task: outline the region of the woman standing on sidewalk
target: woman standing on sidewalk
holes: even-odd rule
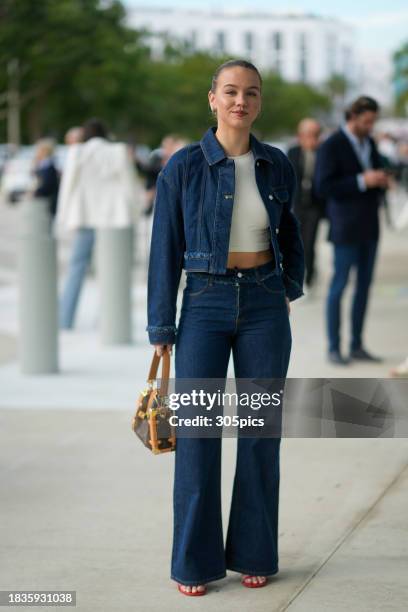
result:
[[[158,176],[148,276],[148,337],[159,355],[175,346],[176,379],[225,379],[232,349],[236,378],[285,378],[287,371],[291,347],[289,302],[303,295],[304,258],[298,224],[290,209],[295,183],[294,169],[281,151],[256,139],[250,130],[261,109],[261,76],[254,65],[244,60],[230,60],[217,69],[208,95],[210,107],[217,119],[217,126],[209,128],[200,141],[184,147],[171,157]],[[268,576],[278,572],[278,518],[280,437],[238,437],[236,469],[226,544],[224,550],[221,511],[221,438],[179,437],[176,445],[174,491],[174,531],[171,574],[181,592],[188,595],[205,595],[206,583],[225,577],[227,569],[243,573],[242,584],[251,587],[265,586]],[[177,333],[175,324],[178,287],[183,266],[188,276]]]

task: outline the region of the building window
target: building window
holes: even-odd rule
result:
[[[244,47],[246,52],[249,53],[253,50],[253,33],[248,31],[244,33]]]
[[[217,31],[216,34],[215,41],[215,45],[216,51],[220,53],[224,53],[225,51],[225,32],[223,31]]]
[[[282,32],[277,31],[272,33],[271,38],[272,46],[275,51],[280,52],[282,48]]]
[[[307,81],[307,40],[305,32],[299,32],[298,45],[299,69],[299,77],[301,81]]]
[[[277,31],[270,33],[269,43],[270,41],[270,52],[271,64],[274,70],[279,74],[281,73],[282,69],[282,55],[283,37],[282,32]]]
[[[196,30],[192,30],[190,33],[190,39],[189,41],[191,50],[194,51],[197,49],[197,38],[198,40],[197,32]]]
[[[332,33],[328,33],[326,38],[327,58],[327,79],[335,72],[336,62],[336,46],[337,42],[335,37]]]
[[[346,74],[350,73],[351,61],[351,51],[349,47],[345,46],[344,46],[342,50],[343,60],[343,73]]]

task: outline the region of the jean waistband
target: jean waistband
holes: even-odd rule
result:
[[[234,282],[238,281],[247,282],[256,282],[267,277],[275,274],[279,275],[280,271],[277,272],[275,268],[275,260],[270,261],[261,265],[248,268],[241,268],[237,267],[231,268],[227,268],[225,274],[218,274],[203,272],[188,272],[187,276],[201,276],[199,277],[210,276],[211,280],[222,282]]]

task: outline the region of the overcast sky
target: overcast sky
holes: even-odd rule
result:
[[[386,2],[382,0],[345,0],[329,3],[325,0],[288,0],[284,2],[271,0],[259,0],[251,3],[246,0],[206,0],[123,0],[124,4],[129,7],[141,6],[154,7],[174,7],[214,9],[246,9],[254,11],[261,10],[284,12],[296,11],[336,17],[353,24],[358,29],[358,41],[360,48],[369,49],[390,53],[400,46],[403,42],[408,41],[408,6],[406,0],[390,0]]]

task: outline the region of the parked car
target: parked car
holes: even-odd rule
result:
[[[36,180],[33,171],[35,151],[35,145],[21,146],[13,156],[5,162],[3,172],[1,178],[0,191],[7,201],[11,203],[15,203],[19,201],[24,194],[34,188],[36,184]],[[60,173],[62,171],[66,156],[67,149],[67,145],[57,145],[54,154],[56,168]]]
[[[34,158],[35,146],[24,146],[19,148],[15,155],[5,163],[1,179],[1,192],[8,202],[14,203],[20,200],[23,194],[32,188],[35,184],[35,180],[32,174],[32,170]]]
[[[11,158],[14,152],[13,146],[9,144],[0,144],[0,177],[2,175],[6,161]]]

